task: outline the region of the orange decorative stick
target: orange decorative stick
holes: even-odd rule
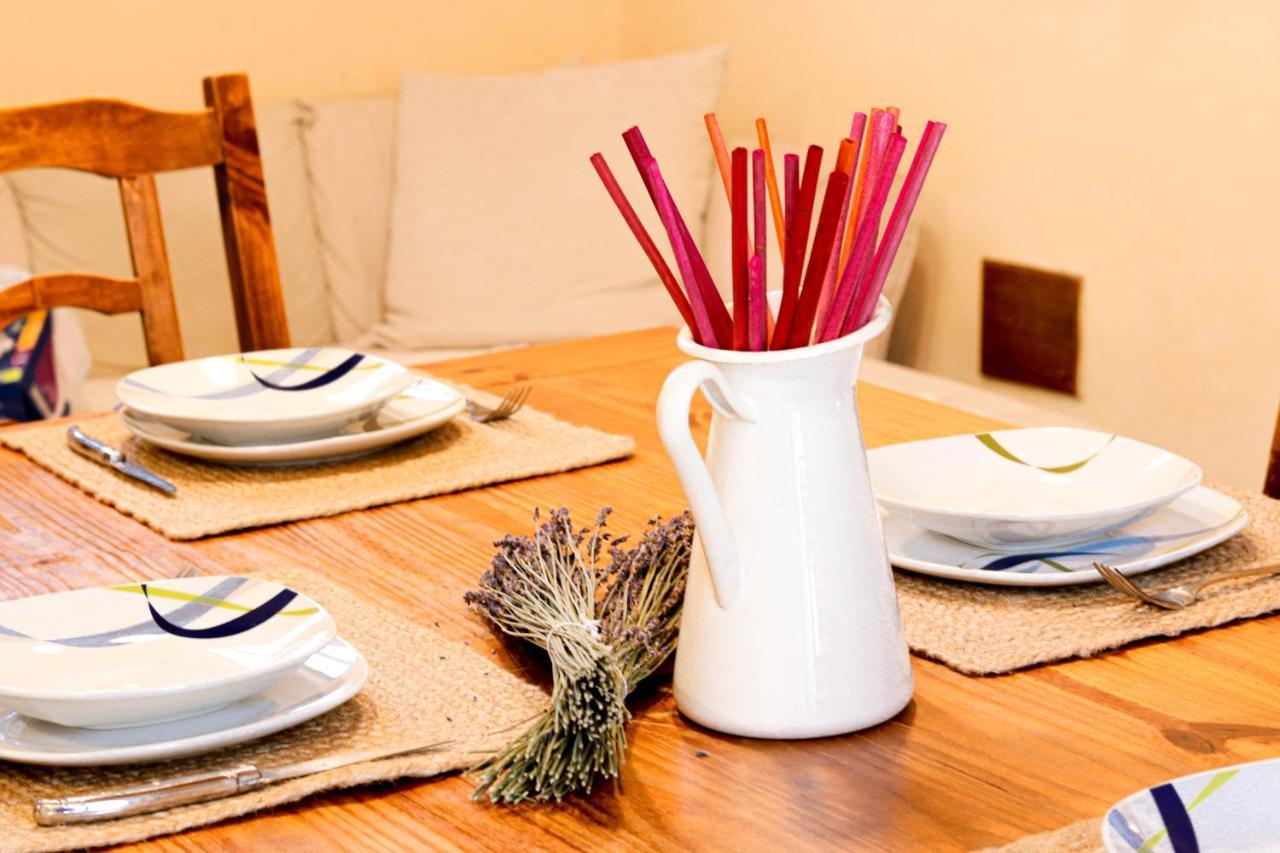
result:
[[[714,112],[705,114],[704,120],[724,186],[727,202],[732,205],[731,165],[730,157],[716,116]]]
[[[869,143],[870,129],[874,124],[876,115],[882,111],[877,108],[873,108],[866,125],[868,132],[863,134],[860,156],[860,161],[852,192],[851,201],[836,279],[838,282],[842,275],[850,253],[860,216],[860,211],[865,207],[866,201],[864,197],[871,145]]]
[[[766,123],[764,118],[758,118],[755,123],[760,148],[764,151],[767,187],[778,241],[779,252],[781,257],[786,258],[786,225],[783,212],[782,201],[779,191],[773,156]]]
[[[866,135],[866,115],[860,112],[855,114],[849,137],[841,143],[837,161],[837,170],[843,173],[847,179],[844,199],[838,217],[835,234],[816,314],[814,330],[819,330],[824,326],[828,310],[836,289],[841,248],[844,242],[844,234],[852,199],[854,176],[862,137]]]

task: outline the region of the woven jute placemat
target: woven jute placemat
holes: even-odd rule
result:
[[[1017,588],[961,583],[900,571],[895,574],[906,640],[913,651],[971,676],[1000,674],[1042,663],[1092,655],[1147,638],[1174,636],[1194,629],[1211,627],[1280,610],[1280,575],[1211,587],[1196,605],[1174,612],[1138,604],[1104,583],[1052,588]],[[1218,486],[1242,504],[1250,519],[1242,533],[1211,549],[1175,565],[1135,578],[1135,582],[1161,588],[1193,583],[1220,573],[1280,562],[1280,501]]]
[[[1101,841],[1101,818],[1091,818],[1079,821],[1057,830],[1025,837],[1008,845],[997,848],[986,848],[975,853],[1100,853],[1103,849]]]
[[[333,582],[304,569],[260,573],[312,597],[333,613],[341,636],[363,653],[369,665],[369,678],[362,692],[344,705],[298,727],[254,742],[204,755],[162,763],[102,768],[45,768],[0,762],[0,851],[7,853],[65,850],[135,841],[212,823],[298,800],[317,792],[406,777],[429,777],[472,766],[485,754],[508,743],[528,721],[546,708],[548,699],[541,690],[520,680],[466,645],[446,640],[430,629],[405,620]],[[75,795],[248,761],[275,765],[370,749],[407,747],[447,743],[430,753],[358,764],[275,785],[227,799],[117,821],[70,827],[41,828],[33,824],[32,808],[35,798]]]
[[[635,451],[634,439],[570,424],[526,406],[513,419],[480,425],[463,416],[418,439],[357,458],[314,465],[254,467],[219,465],[175,455],[134,438],[113,413],[82,418],[77,423],[91,436],[126,451],[130,459],[175,484],[179,493],[172,498],[82,457],[67,447],[65,422],[0,430],[0,443],[26,454],[32,460],[107,504],[139,520],[171,539],[194,539],[235,530],[325,516],[589,466],[626,457]],[[494,396],[457,385],[466,396],[484,405],[498,404]]]

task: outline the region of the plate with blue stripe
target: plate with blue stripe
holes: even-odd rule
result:
[[[1202,485],[1175,500],[1172,504],[1154,515],[1089,542],[1009,553],[991,550],[937,533],[882,510],[882,522],[891,563],[897,568],[950,579],[991,585],[1047,587],[1099,582],[1103,579],[1092,566],[1094,561],[1106,562],[1128,576],[1150,571],[1197,554],[1239,533],[1247,524],[1247,515],[1237,500]]]
[[[1109,810],[1101,824],[1102,841],[1108,853],[1197,853],[1213,851],[1275,851],[1280,848],[1280,811],[1274,807],[1275,793],[1280,790],[1280,759],[1270,759],[1191,774],[1132,794]]]

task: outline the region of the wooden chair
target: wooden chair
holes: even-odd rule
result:
[[[117,100],[89,99],[0,110],[0,172],[36,167],[63,167],[118,179],[135,278],[123,279],[83,273],[39,275],[0,290],[0,327],[26,313],[43,308],[75,306],[110,314],[140,312],[149,361],[154,365],[184,358],[154,178],[156,172],[213,166],[240,345],[244,351],[290,346],[247,75],[237,74],[204,79],[205,110],[187,113],[156,111]]]
[[[1279,412],[1271,446],[1270,457],[1264,484],[1264,494],[1275,499],[1280,499],[1280,414]]]

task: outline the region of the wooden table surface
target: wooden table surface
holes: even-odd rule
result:
[[[1102,813],[1115,799],[1175,775],[1273,755],[1280,739],[1280,620],[1262,619],[1166,641],[1144,643],[1096,659],[1062,663],[1002,677],[973,678],[913,656],[917,693],[908,708],[888,723],[854,735],[801,742],[772,742],[721,736],[680,718],[665,679],[642,689],[621,784],[564,804],[499,807],[469,802],[470,784],[460,777],[406,782],[319,796],[287,808],[138,845],[163,851],[281,851],[611,848],[961,850],[1004,842]],[[682,494],[656,434],[652,410],[664,375],[682,360],[669,329],[504,352],[431,366],[436,374],[498,392],[520,382],[534,385],[533,405],[569,420],[636,436],[639,452],[626,462],[335,517],[185,543],[172,542],[101,504],[16,454],[0,450],[0,599],[173,574],[186,562],[208,573],[248,571],[278,565],[303,565],[373,594],[410,618],[439,623],[444,634],[492,652],[509,667],[528,659],[497,640],[460,600],[490,560],[492,541],[508,531],[527,531],[534,506],[566,506],[584,522],[602,505],[614,505],[614,530],[639,530],[649,515],[683,509]],[[885,389],[861,387],[859,400],[868,446],[990,428],[993,422]],[[710,410],[700,402],[693,416],[704,429]]]

